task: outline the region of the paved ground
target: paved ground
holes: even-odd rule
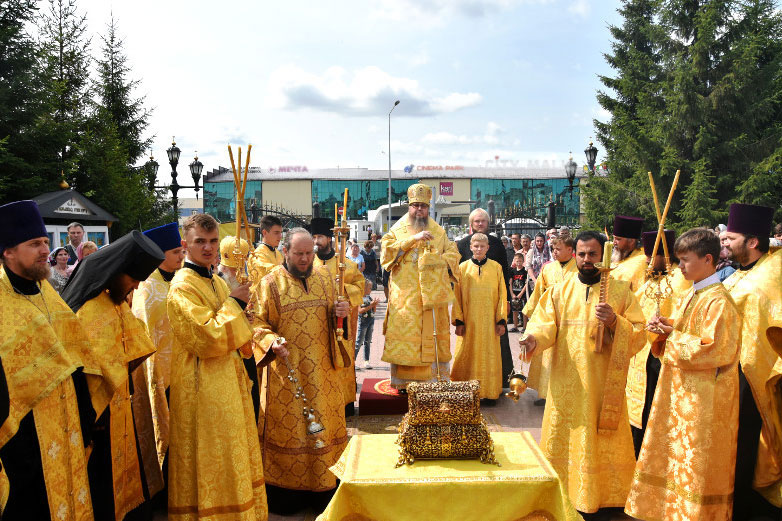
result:
[[[528,390],[517,403],[502,396],[494,407],[482,407],[482,412],[493,430],[512,431],[528,430],[539,443],[544,408],[533,404],[537,397],[535,390]],[[385,298],[382,291],[376,291],[371,295],[380,299],[373,335],[370,359],[371,369],[364,369],[363,348],[359,354],[356,373],[359,391],[365,378],[390,378],[390,364],[380,361],[384,343],[382,328],[386,310]],[[373,423],[373,418],[378,419],[374,425],[369,425],[372,429],[382,428],[380,417],[362,417],[362,419],[355,418],[348,421],[349,431],[364,430],[368,423]],[[269,521],[314,521],[317,516],[315,512],[306,511],[289,517],[270,514]],[[518,333],[510,333],[510,344],[515,360],[519,363]],[[618,515],[606,517],[605,521],[624,520],[633,519],[626,516]],[[162,513],[156,516],[156,521],[166,519]],[[452,353],[456,336],[452,334]],[[386,428],[391,429],[391,424]]]

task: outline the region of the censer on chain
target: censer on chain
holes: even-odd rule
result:
[[[527,390],[527,377],[522,372],[522,368],[517,371],[514,368],[508,376],[509,387],[510,391],[505,393],[504,396],[509,398],[518,403],[519,398]],[[522,362],[529,362],[526,345],[522,345]],[[525,334],[522,340],[526,338]]]
[[[302,412],[307,424],[306,430],[308,435],[315,437],[314,448],[320,449],[326,446],[321,437],[321,433],[325,431],[325,427],[316,419],[314,409],[310,406],[308,400],[299,380],[287,357],[284,359],[288,372],[287,379],[293,384],[295,391],[295,398],[300,399],[303,405]],[[279,336],[275,341],[279,345],[285,344],[286,340]]]

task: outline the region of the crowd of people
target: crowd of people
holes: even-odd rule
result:
[[[270,511],[286,515],[308,507],[323,509],[339,483],[330,470],[347,444],[346,416],[353,413],[360,352],[367,368],[379,299],[371,296],[380,281],[386,294],[382,360],[390,365],[391,385],[404,394],[410,382],[431,381],[437,374],[456,380],[479,380],[482,404],[494,405],[514,368],[507,328],[520,332],[521,359],[529,365],[528,383],[545,407],[540,446],[577,510],[588,520],[615,508],[641,519],[780,519],[782,487],[782,252],[773,248],[771,208],[732,204],[728,224],[715,230],[696,228],[679,235],[644,230],[640,217],[615,216],[610,273],[601,265],[608,237],[600,232],[553,229],[544,234],[498,237],[490,232],[489,214],[480,208],[469,214],[470,234],[455,243],[429,215],[431,187],[417,183],[408,188],[408,212],[381,238],[348,244],[342,266],[331,219],[313,218],[308,227],[286,230],[273,215],[261,218],[258,246],[236,237],[219,238],[218,223],[205,213],[142,232],[134,231],[91,253],[79,224],[69,225],[69,245],[50,252],[46,230],[34,201],[20,201],[1,206],[0,333],[0,505],[3,519],[150,519],[161,501],[172,519],[266,520]]]

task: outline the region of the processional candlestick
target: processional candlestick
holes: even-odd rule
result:
[[[228,150],[234,179],[234,183],[236,191],[236,227],[235,240],[233,253],[236,259],[242,258],[242,263],[237,272],[236,279],[240,284],[244,284],[248,282],[247,269],[247,257],[241,253],[240,245],[242,224],[244,223],[247,238],[251,251],[253,244],[250,227],[244,205],[245,192],[250,161],[250,157],[252,145],[247,146],[247,153],[244,171],[242,173],[242,156],[241,147],[238,147],[238,162],[239,170],[237,170],[233,155],[232,148],[228,144]]]
[[[680,174],[680,170],[677,170],[668,197],[663,213],[661,215],[657,195],[652,173],[648,172],[658,223],[658,230],[650,262],[647,268],[647,278],[655,281],[655,284],[647,286],[645,293],[645,297],[655,300],[656,304],[655,316],[659,318],[661,311],[661,302],[666,299],[670,298],[672,294],[670,253],[668,250],[667,242],[664,237],[664,227],[668,212],[678,181]],[[665,264],[665,272],[661,273],[654,270],[654,264],[658,249],[661,242],[662,242]],[[660,334],[664,333],[658,326],[649,326],[648,330],[654,333]]]

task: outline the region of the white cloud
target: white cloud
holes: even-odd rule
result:
[[[568,12],[579,17],[584,18],[588,17],[591,11],[591,6],[588,0],[574,0],[567,8]]]
[[[524,4],[542,4],[551,3],[552,0],[378,0],[375,11],[375,16],[395,20],[409,20],[424,24],[435,23],[446,16],[459,15],[474,18],[480,18],[498,12],[505,11]]]
[[[398,99],[403,103],[394,113],[409,116],[426,116],[453,112],[480,104],[483,96],[476,92],[463,93],[455,92],[443,94],[423,89],[415,79],[392,76],[376,66],[369,66],[350,73],[341,67],[334,66],[327,69],[320,75],[305,71],[293,65],[286,65],[272,72],[269,79],[267,101],[271,107],[296,111],[303,108],[352,116],[377,116],[391,109],[394,100]]]
[[[425,134],[420,141],[425,144],[442,146],[465,145],[477,145],[481,144],[496,145],[501,141],[498,136],[505,131],[495,122],[488,122],[485,134],[472,136],[462,135],[457,135],[449,132],[443,131]]]

